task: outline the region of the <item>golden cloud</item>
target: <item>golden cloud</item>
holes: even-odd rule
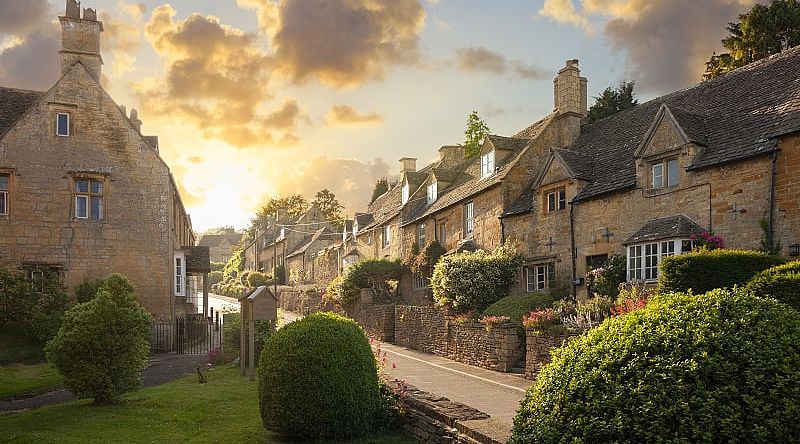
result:
[[[104,54],[110,54],[110,78],[120,78],[127,73],[133,70],[137,59],[131,53],[137,50],[142,45],[142,34],[141,30],[144,24],[143,19],[146,8],[143,4],[134,4],[119,0],[117,0],[117,10],[121,14],[115,15],[107,11],[100,11],[100,19],[105,27],[102,37],[102,47]]]
[[[509,61],[503,54],[481,47],[456,48],[456,54],[455,65],[462,70],[468,72],[485,72],[493,74],[504,74],[508,72],[514,75],[525,78],[534,79],[541,79],[546,77],[547,73],[540,68],[514,60]]]
[[[376,112],[372,112],[365,114],[361,114],[349,105],[333,105],[325,118],[326,125],[330,127],[353,127],[374,125],[380,123],[383,119],[382,115]]]
[[[276,68],[295,83],[302,83],[312,79],[337,88],[355,87],[369,80],[382,79],[391,64],[414,64],[418,59],[418,40],[427,16],[419,0],[394,0],[390,1],[356,0],[331,2],[327,0],[282,0],[278,2],[267,0],[236,0],[239,6],[256,10],[261,28],[267,36],[273,49]]]

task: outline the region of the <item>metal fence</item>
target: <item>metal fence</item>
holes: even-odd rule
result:
[[[157,321],[153,323],[151,341],[150,353],[207,354],[210,350],[222,347],[222,330],[219,316],[215,319],[199,316],[181,316],[172,321]]]

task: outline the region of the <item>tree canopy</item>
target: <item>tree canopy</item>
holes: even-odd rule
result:
[[[389,190],[389,186],[387,178],[380,178],[376,183],[373,190],[371,198],[369,203],[371,204],[379,197],[385,193]]]
[[[341,211],[344,207],[340,204],[333,193],[327,189],[322,189],[316,193],[315,198],[312,204],[317,206],[322,214],[325,216],[326,220],[330,222],[335,226],[339,228],[343,227]]]
[[[595,97],[595,102],[588,111],[588,119],[593,122],[614,114],[625,109],[630,108],[638,104],[638,100],[634,99],[634,81],[628,82],[623,80],[617,88],[607,87],[600,95]]]
[[[473,157],[479,153],[485,137],[491,132],[485,121],[484,121],[474,109],[468,117],[465,133],[465,140],[464,144],[465,148],[465,157],[469,158]]]
[[[796,0],[773,0],[769,5],[757,4],[749,11],[739,15],[739,22],[730,22],[727,27],[729,35],[722,40],[722,44],[728,52],[718,54],[714,53],[706,63],[706,70],[702,77],[705,81],[726,73],[732,70],[779,52],[784,49],[800,44],[800,3]]]
[[[294,194],[284,197],[277,196],[273,197],[269,197],[262,207],[258,209],[253,220],[251,222],[251,227],[262,229],[266,228],[266,221],[272,217],[277,210],[281,209],[285,209],[289,217],[297,217],[308,209],[310,205],[306,199],[301,194]]]

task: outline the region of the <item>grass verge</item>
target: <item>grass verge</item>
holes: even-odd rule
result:
[[[281,442],[277,437],[263,429],[259,414],[256,383],[239,376],[237,369],[219,368],[208,372],[208,384],[198,384],[194,376],[128,394],[116,405],[96,407],[86,400],[45,407],[30,411],[0,416],[0,426],[4,442],[21,443],[57,442],[62,444],[94,442],[115,443],[175,442],[188,443],[253,443],[272,444]],[[416,442],[401,434],[390,434],[350,441],[355,444],[410,444]]]
[[[23,398],[40,394],[60,388],[62,385],[62,379],[58,372],[47,364],[38,364],[36,365],[16,365],[0,367],[0,400]]]

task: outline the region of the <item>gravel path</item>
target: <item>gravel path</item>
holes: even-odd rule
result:
[[[208,357],[204,354],[190,355],[168,354],[160,354],[151,357],[143,375],[145,387],[159,385],[165,383],[194,372],[196,364],[205,365]],[[58,390],[29,398],[7,401],[0,401],[0,415],[37,408],[48,405],[68,402],[76,399],[68,390]]]

